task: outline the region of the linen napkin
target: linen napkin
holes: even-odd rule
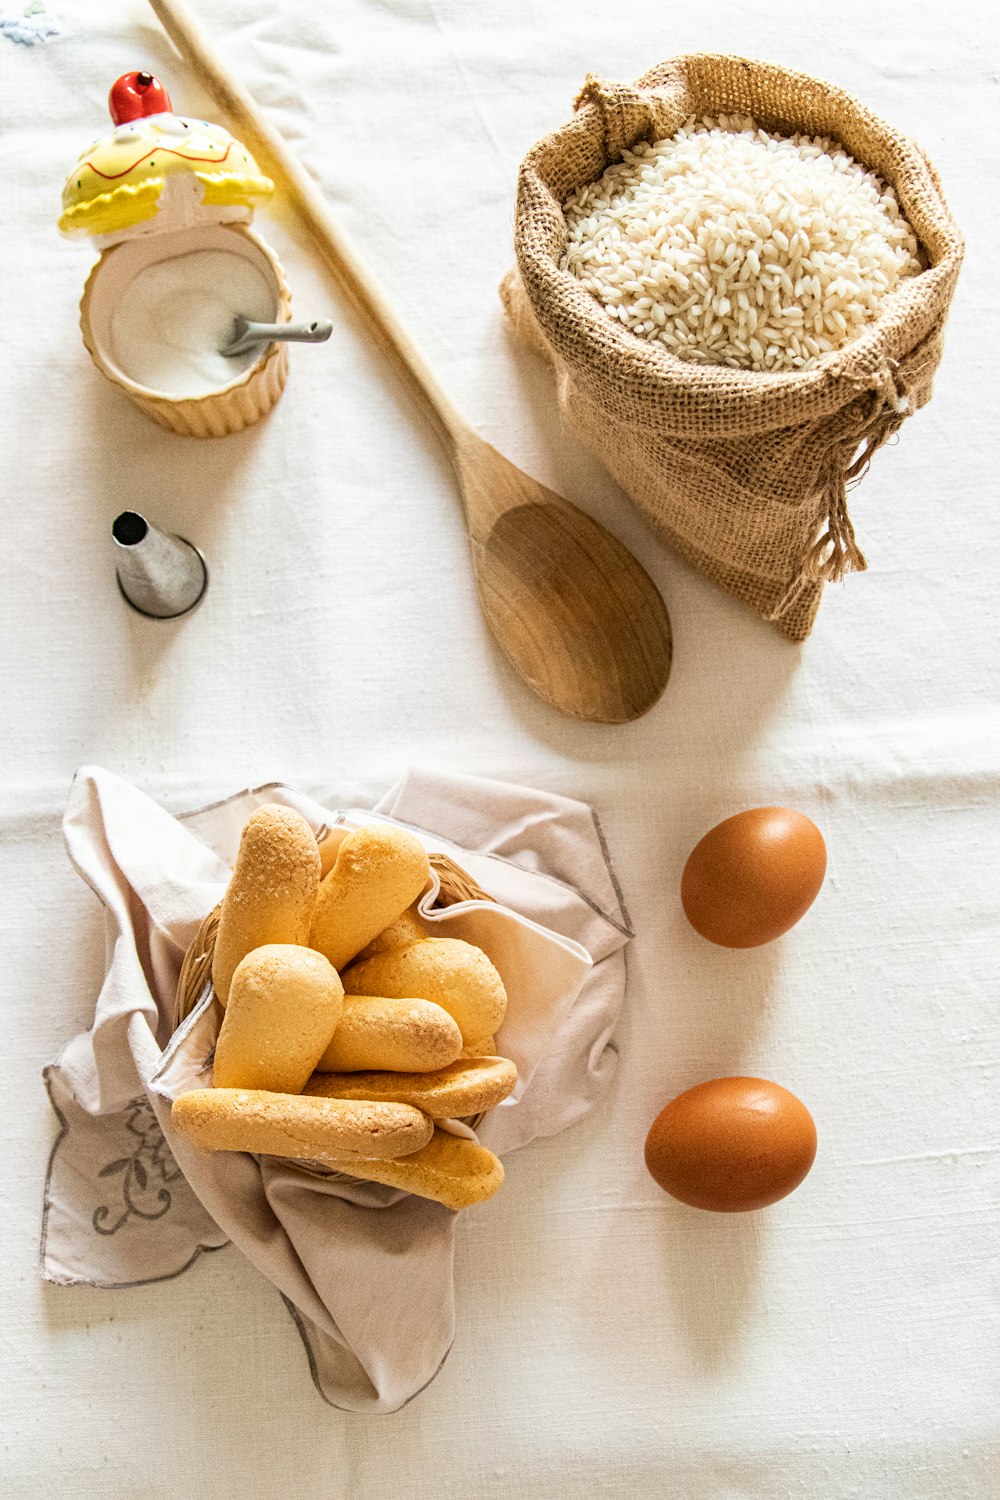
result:
[[[219,1012],[208,988],[183,1024],[174,1031],[174,995],[181,961],[205,914],[222,898],[246,819],[264,801],[294,806],[313,826],[347,830],[381,819],[407,826],[431,852],[447,853],[493,898],[434,909],[438,878],[421,899],[421,912],[439,934],[462,937],[483,947],[501,972],[510,1002],[497,1047],[519,1065],[518,1087],[481,1125],[475,1137],[500,1155],[567,1126],[590,1110],[611,1079],[616,1057],[608,1042],[625,994],[624,946],[632,933],[595,816],[587,806],[555,795],[470,777],[411,771],[374,809],[334,812],[282,785],[259,787],[177,819],[111,772],[86,767],[75,776],[63,825],[70,857],[106,907],[109,962],[91,1030],[72,1039],[44,1075],[60,1125],[46,1180],[41,1253],[43,1276],[58,1283],[124,1287],[176,1276],[204,1252],[235,1243],[280,1291],[303,1339],[317,1390],[330,1404],[351,1410],[395,1411],[425,1387],[440,1369],[454,1337],[453,1243],[459,1216],[439,1205],[387,1187],[346,1178],[319,1178],[276,1158],[232,1152],[204,1154],[176,1137],[170,1123],[170,1103],[180,1092],[208,1085]],[[502,1196],[468,1213],[502,1212]]]

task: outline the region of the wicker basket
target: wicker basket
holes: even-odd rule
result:
[[[204,919],[183,960],[178,980],[175,1003],[174,1030],[181,1025],[205,994],[206,986],[211,984],[211,970],[221,908],[221,904],[213,908]],[[429,862],[439,879],[439,889],[435,902],[435,909],[442,909],[468,900],[495,901],[466,872],[446,855],[439,853],[430,853]],[[331,1170],[320,1163],[277,1157],[272,1158],[315,1176],[339,1180],[352,1180],[345,1174]],[[475,1130],[484,1117],[483,1113],[466,1119],[465,1123]],[[321,841],[327,830],[321,829],[317,835],[317,842]]]

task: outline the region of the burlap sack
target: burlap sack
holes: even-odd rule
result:
[[[963,255],[962,237],[945,204],[937,175],[920,148],[842,91],[802,74],[738,57],[694,55],[668,60],[628,87],[588,77],[570,122],[538,143],[525,158],[519,176],[515,230],[517,264],[500,289],[514,326],[548,355],[556,369],[559,401],[569,423],[681,556],[796,641],[809,635],[824,582],[866,568],[847,509],[847,487],[862,475],[872,455],[928,397],[942,350],[943,328]],[[748,114],[769,130],[832,136],[893,186],[923,249],[928,267],[885,300],[878,320],[844,350],[823,357],[816,369],[777,374],[687,363],[624,329],[560,264],[568,238],[561,205],[576,188],[595,179],[636,140],[668,138],[689,115]]]

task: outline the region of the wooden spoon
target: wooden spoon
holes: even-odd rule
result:
[[[460,489],[481,605],[493,637],[514,668],[539,696],[568,715],[603,723],[626,722],[646,712],[665,689],[671,665],[672,641],[668,613],[655,585],[630,552],[598,522],[523,473],[468,427],[338,227],[318,187],[248,93],[225,69],[185,0],[149,0],[178,51],[227,114],[264,169],[283,183],[340,289],[408,379],[452,460]]]

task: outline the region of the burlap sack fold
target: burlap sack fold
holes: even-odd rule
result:
[[[548,356],[556,369],[559,402],[569,424],[682,557],[797,642],[809,635],[824,583],[866,568],[847,510],[847,490],[863,473],[872,455],[928,398],[942,351],[943,329],[963,255],[962,237],[945,204],[936,173],[919,147],[839,88],[777,66],[731,56],[691,55],[665,61],[628,87],[588,77],[571,121],[533,146],[520,169],[515,220],[516,266],[500,290],[513,326]],[[922,247],[926,268],[885,300],[877,320],[843,350],[824,356],[814,369],[778,374],[683,362],[660,345],[646,342],[615,321],[560,263],[568,240],[562,205],[573,191],[596,178],[638,140],[668,138],[689,115],[748,114],[770,131],[831,136],[893,186]]]

